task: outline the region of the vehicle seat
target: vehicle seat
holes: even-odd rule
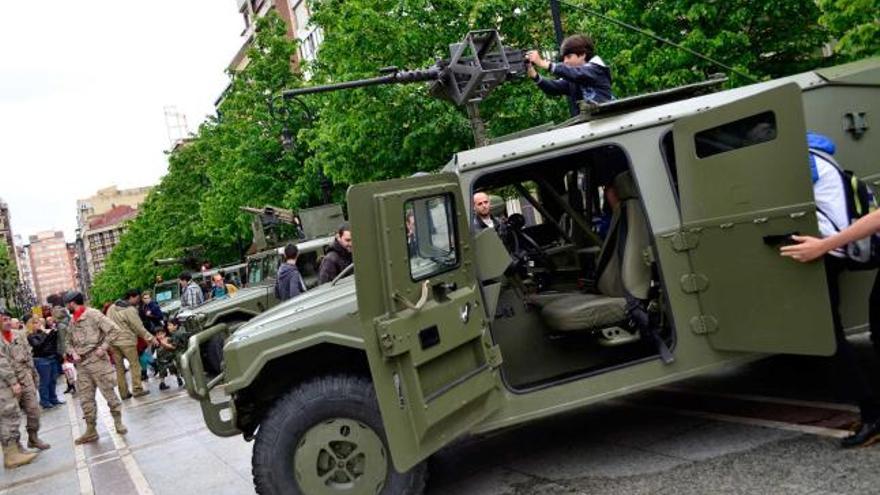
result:
[[[613,183],[620,201],[618,207],[614,209],[608,235],[602,247],[597,264],[597,284],[600,294],[569,294],[551,299],[542,306],[542,315],[545,322],[553,331],[561,332],[598,330],[622,324],[627,318],[627,296],[637,299],[648,299],[652,271],[644,259],[643,254],[650,244],[650,237],[646,220],[631,173],[627,171],[616,176]]]

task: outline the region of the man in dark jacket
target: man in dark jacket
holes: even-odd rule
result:
[[[319,268],[319,283],[321,284],[329,282],[333,280],[346,268],[352,263],[352,240],[350,228],[347,222],[339,227],[335,238],[324,257]]]
[[[526,55],[531,63],[528,70],[528,74],[545,94],[552,95],[569,95],[576,101],[581,100],[596,103],[602,103],[613,99],[611,88],[611,72],[599,56],[595,55],[595,46],[592,39],[586,36],[578,34],[570,36],[564,40],[561,47],[562,63],[554,63],[544,60],[538,51],[531,51]],[[553,80],[545,79],[538,74],[533,67],[538,67],[556,75],[559,79]]]
[[[275,286],[275,295],[281,302],[292,298],[306,291],[306,288],[300,273],[296,265],[296,261],[298,256],[298,247],[294,244],[288,244],[284,249],[285,261],[278,270]]]
[[[152,334],[154,334],[164,326],[164,316],[158,303],[152,298],[152,294],[149,292],[144,292],[141,298],[142,304],[140,307],[142,320],[146,329]]]

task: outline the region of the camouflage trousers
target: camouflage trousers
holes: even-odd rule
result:
[[[156,367],[156,371],[160,378],[164,378],[170,374],[177,375],[179,374],[177,370],[175,358],[175,352],[165,349],[160,348],[157,352]]]
[[[0,384],[0,443],[5,447],[14,443],[18,443],[20,439],[20,420],[21,422],[19,401],[14,395],[11,388],[4,383]]]
[[[29,431],[38,431],[40,427],[40,410],[38,394],[38,387],[37,382],[32,375],[27,375],[24,379],[18,378],[22,388],[21,394],[18,399],[19,405],[26,417],[26,429]]]
[[[106,357],[89,356],[85,361],[76,364],[77,376],[77,393],[84,418],[88,424],[95,424],[97,417],[97,405],[95,399],[96,389],[100,389],[112,413],[121,411],[121,401],[115,390],[116,381],[114,375],[114,368]]]
[[[139,393],[143,391],[140,362],[136,345],[122,347],[112,346],[111,350],[115,366],[117,382],[120,394],[123,398],[129,395],[129,390],[125,376],[125,368],[123,358],[129,362],[129,368],[132,383],[131,392],[135,393]]]

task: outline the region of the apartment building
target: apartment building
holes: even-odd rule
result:
[[[123,234],[127,228],[128,222],[137,216],[138,210],[127,205],[119,205],[102,214],[91,218],[86,229],[82,233],[87,270],[92,278],[102,271],[111,252],[119,242]]]
[[[323,38],[323,32],[310,24],[310,11],[306,0],[237,0],[238,9],[243,19],[244,26],[241,35],[244,39],[243,44],[230,63],[228,68],[236,72],[243,70],[248,65],[247,51],[253,39],[256,20],[271,11],[275,10],[288,26],[288,37],[300,41],[299,49],[291,62],[292,70],[299,70],[302,61],[312,61],[317,55],[317,50]]]
[[[70,250],[62,231],[46,231],[29,236],[30,244],[28,248],[35,293],[38,303],[44,303],[49,295],[66,291],[76,287],[76,276]]]

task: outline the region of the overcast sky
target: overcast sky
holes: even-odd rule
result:
[[[93,195],[98,189],[115,184],[122,188],[155,184],[168,168],[165,152],[169,147],[163,107],[173,106],[186,115],[191,131],[213,111],[213,103],[228,82],[224,70],[244,40],[239,36],[244,26],[234,0],[154,0],[133,2],[114,0],[45,0],[5,2],[0,20],[0,174],[0,197],[10,205],[13,231],[24,238],[41,230],[63,230],[68,240],[72,242],[76,223],[76,199]]]

